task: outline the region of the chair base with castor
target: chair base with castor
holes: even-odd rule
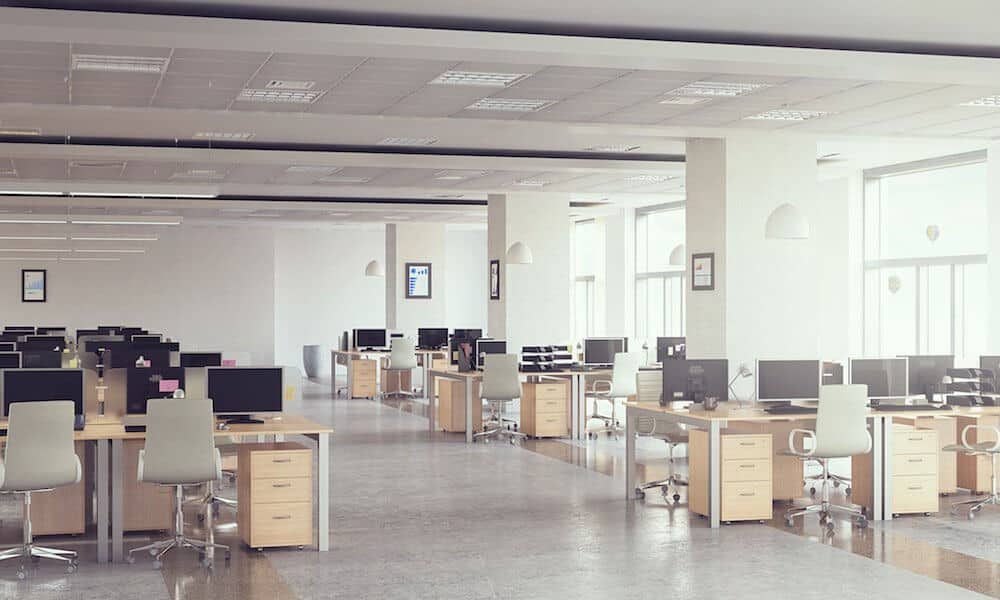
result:
[[[517,430],[517,423],[510,419],[503,418],[503,407],[506,401],[490,401],[491,414],[488,420],[484,425],[484,430],[473,434],[473,440],[480,440],[487,442],[495,438],[507,438],[512,445],[517,441],[522,441],[527,438],[527,435]],[[513,426],[505,426],[505,423],[511,423]]]
[[[624,432],[624,428],[618,420],[616,414],[616,404],[614,398],[599,398],[595,397],[593,405],[593,413],[586,418],[588,424],[592,421],[600,421],[602,424],[595,427],[587,427],[586,432],[589,439],[596,439],[600,434],[605,433],[613,437],[617,440],[619,435]],[[608,416],[600,414],[598,403],[599,399],[603,399],[611,402],[612,411],[612,415]]]
[[[819,479],[821,487],[821,499],[820,503],[800,508],[789,509],[784,516],[786,525],[793,526],[796,518],[811,514],[820,514],[820,524],[826,528],[831,535],[835,528],[833,517],[835,513],[855,518],[855,524],[862,529],[868,527],[868,520],[864,508],[851,505],[839,505],[830,503],[830,489],[833,479],[829,472],[829,465],[827,459],[812,458],[820,463],[823,469],[823,476]]]
[[[201,565],[206,568],[212,569],[214,565],[212,560],[208,556],[208,549],[217,549],[225,552],[225,560],[228,565],[231,559],[231,551],[229,546],[188,537],[184,535],[183,502],[183,486],[176,485],[176,492],[175,531],[173,537],[129,550],[127,560],[130,564],[135,562],[134,553],[141,552],[147,552],[154,557],[153,567],[157,569],[162,568],[162,560],[166,553],[173,549],[191,548],[197,550],[201,555]]]
[[[387,372],[395,372],[397,380],[397,385],[395,391],[385,392],[383,394],[383,398],[395,397],[398,398],[416,398],[417,394],[410,390],[404,390],[402,387],[402,373],[411,369],[383,369]]]
[[[1000,495],[998,495],[998,491],[996,469],[996,452],[984,453],[982,454],[989,454],[991,461],[991,493],[987,496],[953,503],[951,510],[953,514],[957,514],[957,508],[964,506],[970,506],[967,519],[974,520],[975,516],[984,506],[991,505],[996,506],[1000,505]]]
[[[669,462],[669,472],[665,479],[645,483],[635,488],[635,494],[638,499],[644,499],[647,490],[654,489],[660,489],[663,496],[664,500],[669,502],[672,499],[675,503],[680,501],[681,497],[679,487],[688,487],[689,483],[674,473],[674,446],[687,442],[671,443],[668,442]]]
[[[67,574],[77,572],[78,564],[77,552],[34,545],[32,532],[30,511],[31,503],[31,492],[22,492],[25,496],[23,522],[23,542],[21,546],[11,548],[0,551],[0,561],[17,559],[21,560],[17,573],[17,577],[22,580],[26,578],[28,562],[35,563],[42,559],[56,560],[66,563]]]
[[[830,473],[829,478],[834,488],[844,487],[845,495],[850,495],[852,490],[851,485],[851,478],[845,477]],[[816,484],[822,484],[822,477],[812,477],[805,480],[804,485],[810,485],[809,494],[814,497],[817,491]]]

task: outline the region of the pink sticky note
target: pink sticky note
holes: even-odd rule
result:
[[[143,364],[143,366],[147,368],[151,367],[151,360],[145,360]]]
[[[234,359],[225,359],[223,360],[222,361],[222,366],[225,367],[236,367],[238,362]]]
[[[176,391],[179,387],[179,380],[173,379],[161,379],[159,383],[159,391],[162,393],[168,393]]]

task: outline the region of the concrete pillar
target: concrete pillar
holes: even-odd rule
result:
[[[416,339],[417,329],[421,327],[447,327],[446,311],[447,303],[446,285],[447,259],[446,227],[442,224],[413,223],[409,224],[387,224],[386,229],[386,327],[403,333]],[[405,265],[409,262],[431,262],[431,299],[406,299],[406,272]]]
[[[570,341],[570,293],[571,287],[569,197],[555,194],[510,194],[488,196],[488,260],[499,259],[501,263],[501,299],[488,301],[488,335],[507,340],[509,352],[518,353],[523,345],[566,343]],[[518,240],[532,249],[533,264],[506,265],[506,249]],[[483,276],[489,278],[488,265],[483,265]]]
[[[1000,146],[992,146],[987,149],[987,192],[988,196],[987,211],[989,242],[987,260],[988,286],[989,296],[992,300],[1000,298]],[[1000,311],[989,310],[986,346],[986,351],[992,354],[1000,353]]]

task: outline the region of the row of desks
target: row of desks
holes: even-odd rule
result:
[[[755,423],[784,421],[799,422],[815,421],[816,414],[773,415],[755,407],[740,408],[723,405],[711,412],[698,407],[688,408],[664,407],[656,403],[626,402],[626,498],[634,498],[637,483],[636,452],[637,423],[642,417],[704,430],[709,433],[709,517],[712,528],[719,527],[721,510],[721,435],[730,423],[743,422]],[[869,430],[872,437],[872,488],[874,492],[872,520],[891,520],[892,486],[888,484],[892,476],[892,461],[886,459],[892,456],[893,432],[893,417],[914,418],[933,416],[952,417],[978,417],[1000,415],[1000,407],[956,407],[950,411],[886,411],[870,410],[868,414]],[[787,443],[784,439],[774,441],[779,444]]]
[[[88,422],[83,430],[75,432],[75,440],[96,446],[96,478],[97,558],[99,562],[109,562],[109,524],[111,550],[110,559],[116,562],[124,561],[124,440],[145,440],[146,432],[127,432],[120,420],[97,416],[88,416]],[[295,434],[317,441],[318,481],[315,522],[318,526],[318,550],[326,552],[329,548],[329,506],[330,438],[334,429],[295,415],[284,415],[279,419],[268,419],[264,424],[234,424],[223,430],[215,429],[216,437],[251,438],[253,442],[270,435],[278,439]]]

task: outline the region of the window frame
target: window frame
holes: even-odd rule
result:
[[[686,292],[687,278],[687,264],[672,270],[640,271],[639,264],[649,265],[649,249],[648,226],[646,235],[640,235],[640,228],[647,223],[642,219],[653,213],[672,211],[686,211],[686,200],[665,203],[635,208],[634,254],[635,276],[633,284],[634,289],[633,308],[635,317],[634,336],[636,340],[650,341],[645,338],[648,331],[648,302],[644,299],[644,313],[640,318],[639,309],[640,302],[639,293],[640,283],[644,283],[647,295],[650,283],[658,279],[663,287],[664,309],[662,317],[664,324],[672,321],[667,310],[671,303],[666,302],[668,282],[679,279],[680,332],[666,331],[662,335],[686,335],[687,296]],[[641,249],[645,254],[645,260],[640,261],[640,239],[645,241],[645,247]],[[641,336],[639,329],[639,322],[646,324]],[[685,238],[681,243],[686,246],[686,233]]]

